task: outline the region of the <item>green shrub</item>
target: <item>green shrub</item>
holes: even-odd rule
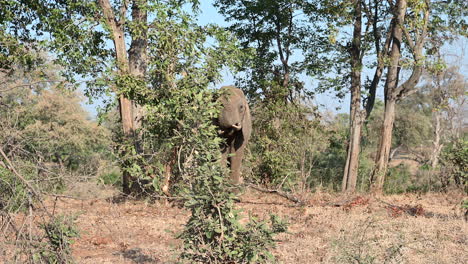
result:
[[[9,170],[0,166],[0,208],[8,212],[27,209],[30,204],[31,203],[35,202],[36,197],[32,195],[25,184],[14,174]],[[60,171],[56,171],[52,168],[38,168],[35,163],[26,159],[18,158],[12,161],[17,172],[33,185],[35,189],[41,192],[51,192],[56,193],[64,190],[65,184],[63,176]],[[48,170],[45,174],[44,170]]]
[[[402,164],[398,165],[398,166],[388,169],[388,174],[384,186],[384,192],[388,194],[398,194],[403,193],[408,191],[408,187],[411,186],[411,175],[407,166]]]
[[[393,168],[389,168],[387,177],[386,182],[384,185],[384,191],[388,194],[413,193],[425,193],[431,191],[437,191],[441,189],[441,186],[436,177],[437,173],[429,167],[425,165],[423,165],[418,169],[414,175],[412,175],[407,165],[401,164]]]
[[[310,182],[310,187],[319,186],[331,191],[339,191],[341,188],[341,183],[343,175],[343,169],[345,164],[346,154],[346,147],[344,143],[346,138],[346,130],[344,126],[342,126],[341,121],[338,116],[338,119],[333,121],[333,122],[328,129],[324,131],[319,140],[324,141],[327,145],[323,150],[315,154],[313,162],[312,172],[314,177]]]
[[[46,242],[39,243],[36,247],[38,252],[32,256],[34,262],[42,262],[54,264],[58,264],[73,263],[73,260],[71,256],[71,245],[75,242],[74,238],[78,237],[79,233],[74,223],[76,219],[75,217],[61,215],[50,219],[48,223],[43,224],[40,226],[46,236]]]
[[[369,176],[371,173],[374,167],[374,160],[370,158],[366,151],[362,151],[359,159],[358,178],[357,185],[357,189],[362,192],[365,192],[369,190],[370,186]]]
[[[11,172],[5,168],[0,166],[0,210],[7,212],[16,211],[19,209],[23,209],[27,208],[28,204],[28,192],[26,188],[22,182]]]
[[[468,192],[468,140],[465,138],[461,138],[453,142],[452,142],[445,147],[442,152],[441,159],[442,170],[441,171],[441,177],[444,187],[446,187],[452,183]]]
[[[116,170],[108,172],[99,175],[98,180],[99,183],[106,185],[121,186],[122,184],[122,176],[120,172]]]
[[[181,90],[177,92],[184,92],[184,96],[176,95],[170,100],[182,100],[185,107],[181,108],[179,114],[180,121],[175,135],[170,140],[175,143],[184,142],[183,147],[179,149],[180,165],[179,171],[181,180],[178,187],[188,200],[185,205],[191,211],[191,216],[179,238],[184,241],[184,249],[181,255],[182,260],[191,263],[237,263],[247,260],[257,263],[264,262],[271,258],[267,250],[274,245],[273,235],[284,230],[283,224],[275,217],[271,217],[271,228],[262,222],[258,222],[253,219],[245,226],[240,224],[238,212],[234,207],[235,196],[234,187],[229,185],[226,178],[227,170],[221,166],[219,161],[221,154],[219,146],[222,139],[218,137],[216,128],[212,123],[212,118],[219,113],[217,104],[213,102],[212,97],[213,93],[205,88],[192,86],[186,90]],[[158,105],[154,113],[169,113],[175,109],[168,105]]]
[[[327,140],[323,138],[324,133],[323,128],[320,124],[320,117],[316,116],[316,109],[299,104],[289,104],[269,102],[257,103],[253,109],[254,121],[253,125],[254,129],[249,146],[250,151],[246,159],[246,166],[251,168],[250,175],[246,176],[252,181],[287,190],[293,190],[299,187],[308,188],[315,183],[314,181],[317,176],[311,171],[315,169],[316,157],[326,148]]]

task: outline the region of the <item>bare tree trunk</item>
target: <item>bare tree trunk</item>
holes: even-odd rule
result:
[[[359,162],[360,147],[361,141],[361,136],[363,120],[362,115],[360,115],[360,111],[357,111],[356,115],[353,119],[350,129],[350,143],[348,149],[348,153],[343,176],[342,189],[343,192],[354,192],[356,187],[358,174]]]
[[[395,108],[397,100],[416,92],[415,88],[421,77],[423,68],[423,59],[422,52],[424,44],[426,40],[429,18],[430,2],[427,0],[424,2],[425,6],[420,10],[422,13],[422,25],[421,29],[412,28],[415,34],[411,35],[404,23],[407,6],[407,0],[397,0],[395,6],[395,13],[391,36],[390,66],[388,69],[387,80],[384,87],[385,97],[385,104],[384,121],[379,148],[377,154],[375,166],[371,176],[372,188],[373,192],[382,192],[384,182],[389,160],[388,160],[390,151],[393,127],[395,116]],[[414,58],[414,63],[410,77],[402,84],[398,86],[399,72],[399,64],[401,53],[401,46],[403,33],[405,36],[406,42]]]
[[[361,53],[361,33],[362,23],[361,0],[355,0],[355,10],[354,14],[355,18],[354,23],[353,38],[350,52],[351,54],[351,89],[350,124],[350,137],[346,162],[343,175],[342,187],[342,191],[353,192],[355,191],[358,174],[360,148],[363,117],[361,109],[361,72],[362,68]]]
[[[441,134],[442,130],[441,121],[441,112],[437,110],[434,114],[434,134],[433,151],[430,158],[431,166],[434,170],[437,167],[439,160],[440,153],[443,146],[441,142]]]
[[[388,30],[383,47],[381,47],[381,38],[380,33],[381,31],[378,26],[379,16],[379,4],[380,0],[374,0],[374,13],[372,17],[372,24],[373,30],[372,30],[377,59],[377,64],[373,78],[371,84],[367,87],[368,91],[368,95],[364,101],[365,102],[364,106],[366,113],[365,120],[368,120],[373,109],[377,92],[377,88],[381,80],[382,75],[385,67],[384,58],[387,56],[391,42],[391,35],[393,30],[394,24],[394,19],[391,20],[389,29]]]
[[[390,152],[392,139],[393,126],[395,118],[395,109],[396,101],[390,101],[385,104],[384,120],[381,132],[381,136],[378,150],[375,162],[375,167],[372,174],[371,182],[373,183],[372,190],[379,193],[382,192],[385,179],[386,171],[387,171]]]
[[[109,0],[97,0],[102,9],[107,25],[111,28],[118,66],[119,74],[125,74],[129,73],[129,66],[125,42],[124,27],[124,21],[117,21],[115,14]],[[120,114],[124,136],[127,141],[133,138],[134,130],[133,102],[123,95],[120,95],[119,102],[120,110]],[[130,193],[130,189],[129,185],[131,176],[127,171],[123,171],[123,191],[126,195]],[[121,15],[121,19],[124,19],[127,7],[127,1],[122,2]]]
[[[138,27],[138,34],[132,33],[132,39],[130,47],[128,54],[129,58],[129,68],[130,74],[136,77],[144,79],[147,68],[147,48],[148,44],[147,35],[147,9],[146,11],[147,0],[134,0],[132,6],[132,22],[142,25]],[[141,119],[143,115],[142,109],[136,103],[134,106],[135,129],[140,128],[141,124]]]
[[[396,4],[395,25],[392,29],[392,43],[390,55],[390,66],[388,69],[387,78],[384,89],[385,93],[385,104],[384,119],[379,146],[376,157],[374,169],[371,176],[372,190],[379,193],[382,192],[388,165],[389,156],[391,147],[393,126],[395,118],[395,108],[397,97],[395,93],[398,87],[399,69],[399,64],[401,53],[401,47],[403,31],[402,31],[407,5],[405,0],[398,0]]]

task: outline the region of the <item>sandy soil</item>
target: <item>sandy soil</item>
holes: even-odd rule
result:
[[[271,212],[288,219],[290,224],[288,233],[279,235],[277,247],[271,251],[280,263],[458,263],[467,263],[468,255],[468,229],[459,203],[464,197],[460,194],[439,194],[384,196],[380,197],[360,196],[347,197],[322,193],[298,196],[306,205],[298,205],[277,195],[261,193],[251,190],[242,195],[238,206],[243,209],[245,214],[249,212],[261,218],[266,218]],[[131,201],[117,202],[102,197],[98,198],[85,198],[81,200],[64,198],[47,201],[48,206],[54,206],[57,213],[77,214],[77,224],[82,235],[73,246],[73,255],[77,263],[175,263],[181,242],[174,237],[182,228],[189,215],[187,211],[173,204],[162,202]]]

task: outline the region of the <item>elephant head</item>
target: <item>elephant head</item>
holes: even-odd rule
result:
[[[250,110],[243,92],[239,89],[233,86],[223,86],[220,91],[222,95],[220,100],[222,107],[218,120],[218,125],[220,129],[220,135],[229,136],[233,134],[238,131],[241,131],[245,141],[250,137],[251,129],[251,123]]]

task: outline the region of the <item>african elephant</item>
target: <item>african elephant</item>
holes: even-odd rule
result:
[[[237,184],[242,183],[241,172],[241,166],[245,147],[251,135],[252,125],[250,112],[248,104],[243,92],[239,89],[233,86],[223,86],[220,90],[222,96],[218,99],[222,106],[219,116],[215,122],[219,128],[218,132],[220,136],[226,139],[225,143],[221,146],[222,150],[222,163],[225,167],[228,163],[230,170],[230,178],[232,183]]]
[[[243,92],[239,89],[233,86],[225,86],[220,89],[221,96],[217,100],[222,106],[219,116],[213,120],[214,124],[218,126],[219,130],[218,131],[219,136],[227,139],[221,144],[222,156],[221,162],[225,167],[228,163],[230,170],[230,179],[233,184],[237,184],[241,183],[241,165],[244,154],[245,147],[250,137],[252,127],[249,107]],[[165,165],[164,180],[162,191],[169,196],[169,186],[172,168],[173,167],[175,160]],[[177,152],[174,148],[174,158],[177,154]]]

